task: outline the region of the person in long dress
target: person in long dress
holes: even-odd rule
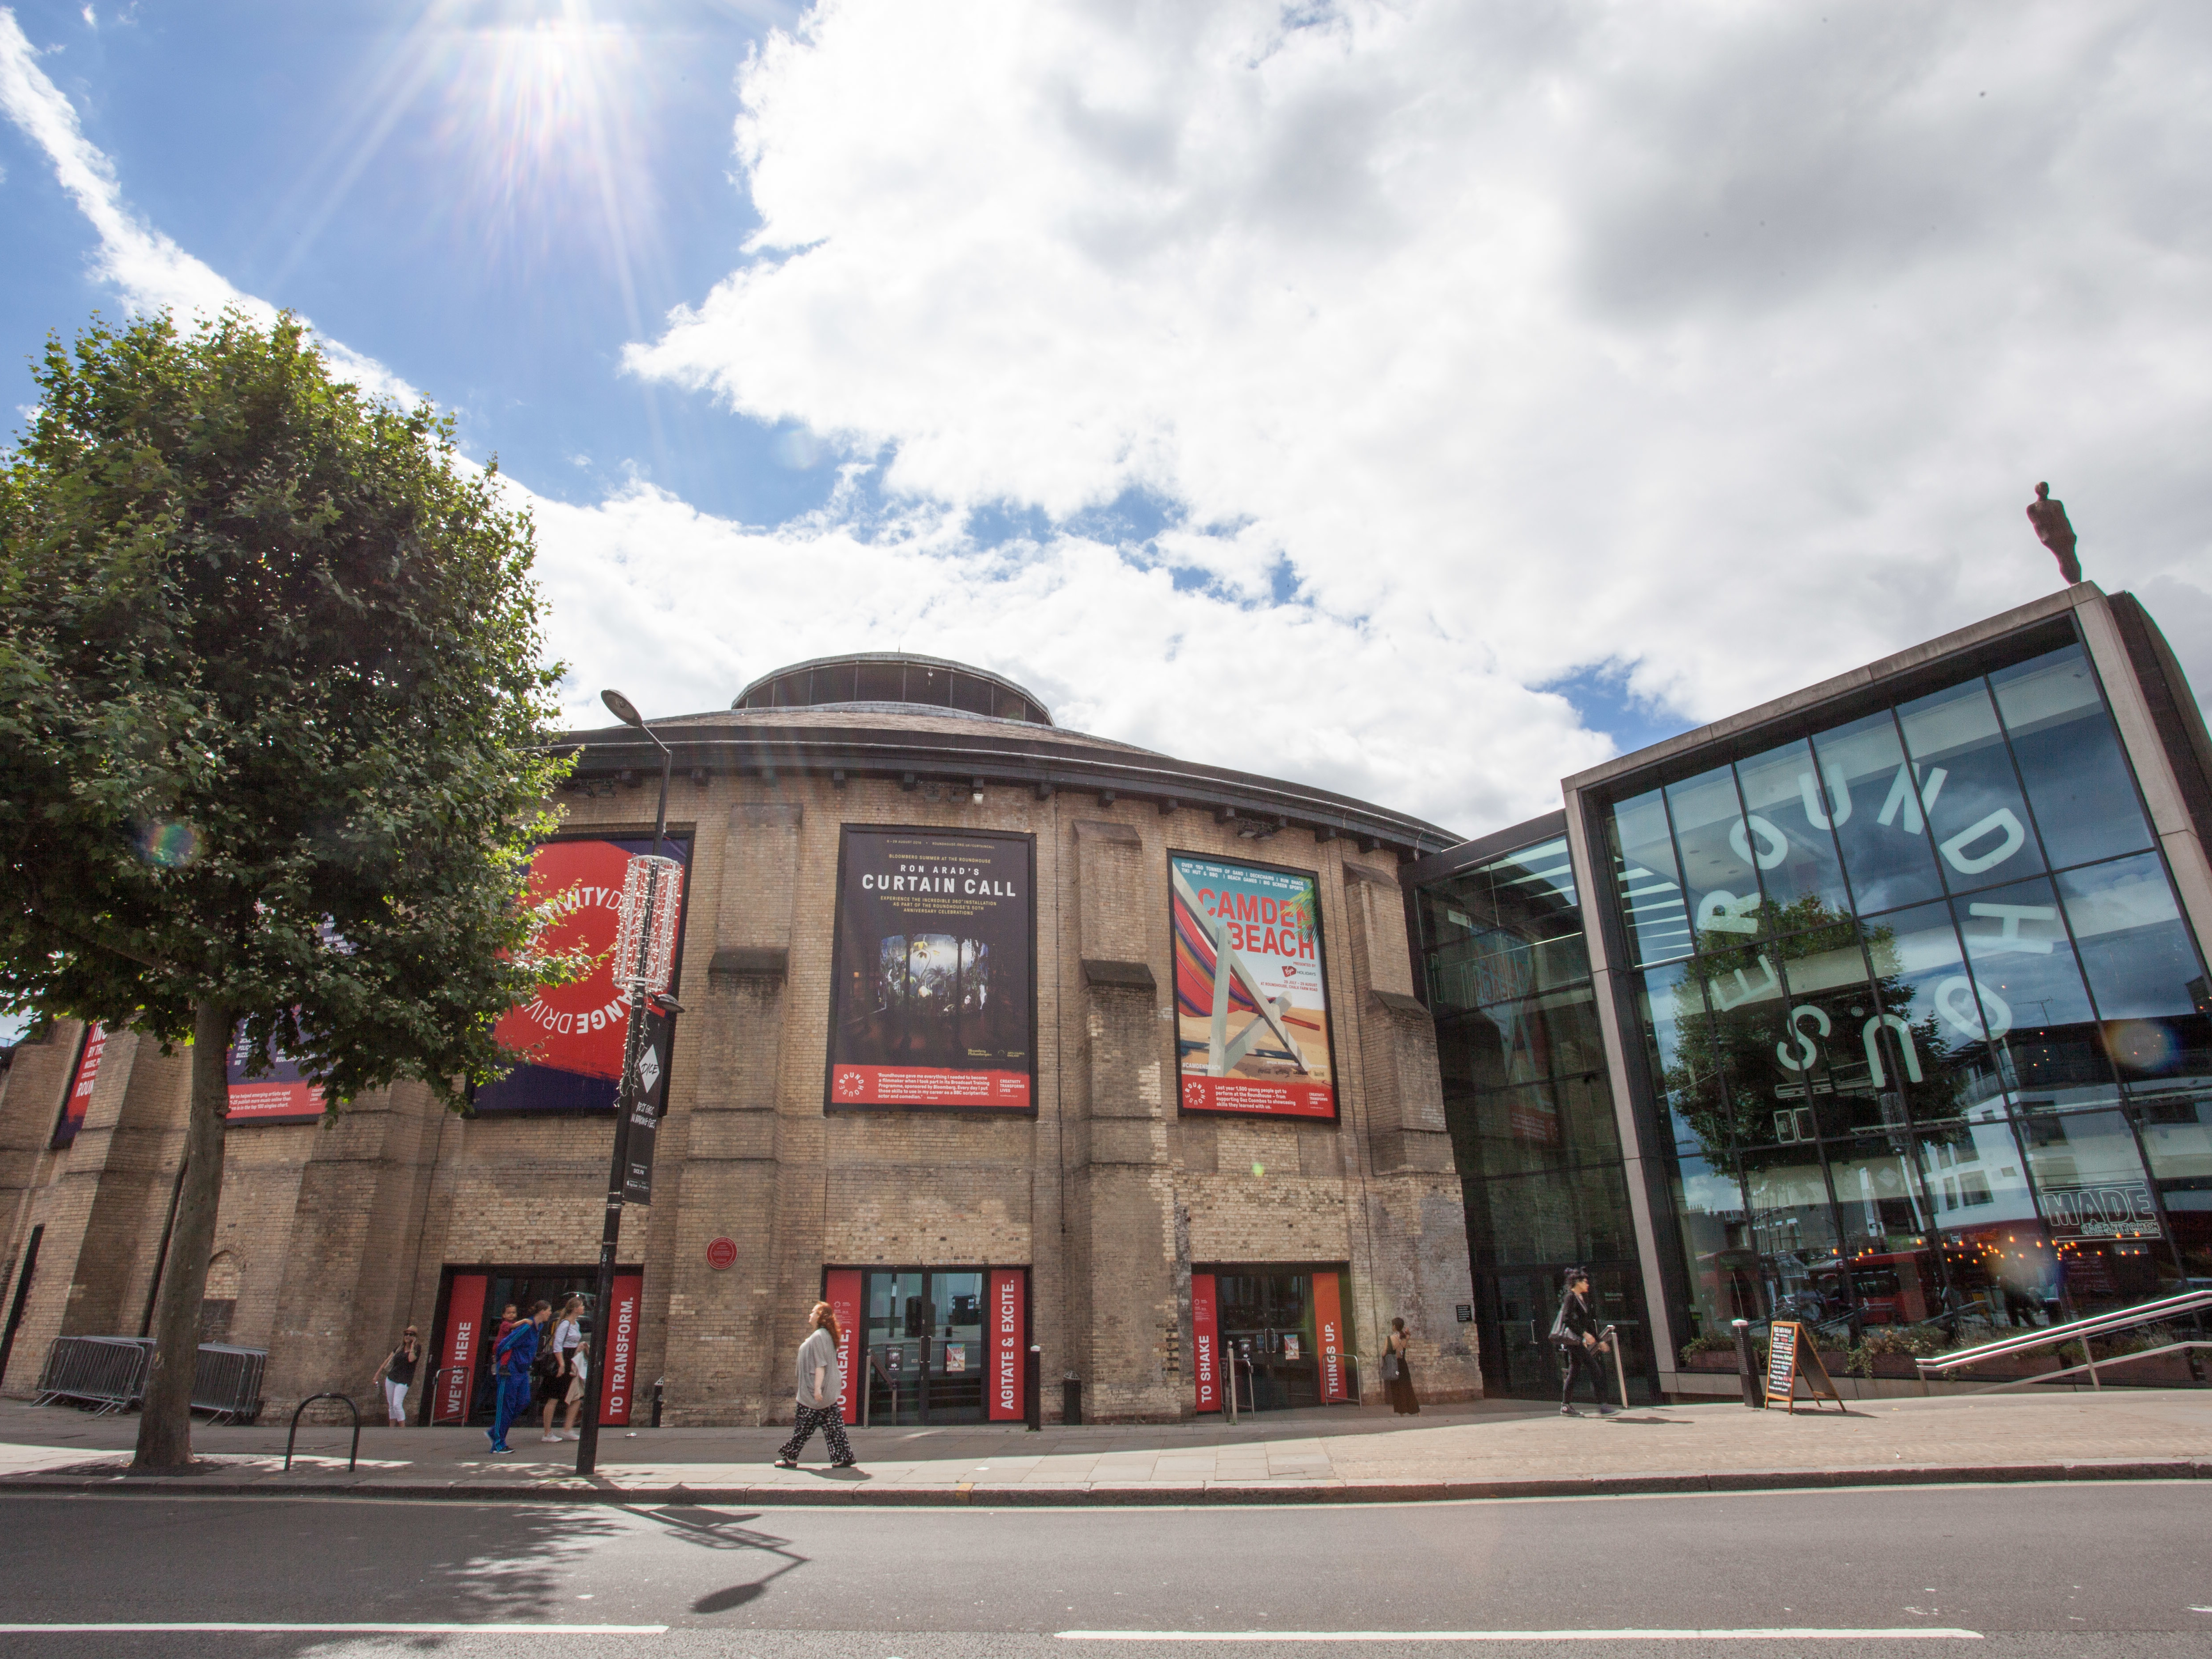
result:
[[[1384,1370],[1386,1392],[1395,1414],[1417,1414],[1420,1408],[1414,1388],[1409,1358],[1410,1337],[1403,1316],[1393,1316],[1392,1329],[1386,1340]]]

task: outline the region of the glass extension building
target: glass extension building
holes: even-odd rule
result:
[[[2212,746],[2179,665],[2139,604],[2087,586],[1564,781],[1565,811],[1425,860],[1409,871],[1455,1152],[1463,1181],[1486,1387],[1510,1394],[1556,1388],[1546,1334],[1565,1265],[1587,1263],[1644,1389],[1680,1395],[1734,1388],[1729,1322],[1797,1318],[1820,1327],[1822,1346],[1850,1348],[1882,1327],[1962,1338],[2058,1321],[2212,1283],[2212,1001],[2203,949],[2211,914]]]

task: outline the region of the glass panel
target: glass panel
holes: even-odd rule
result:
[[[2118,1110],[2081,1113],[2030,1113],[2019,1121],[2047,1231],[2058,1254],[2063,1287],[2077,1316],[2156,1297],[2172,1272],[2147,1178],[2130,1130]]]
[[[2086,656],[2078,645],[1990,676],[2050,863],[2057,868],[2148,848],[2152,841],[2132,780]]]
[[[1771,838],[1762,839],[1754,848],[1739,801],[1732,771],[1724,766],[1686,781],[1668,786],[1665,791],[1674,830],[1691,920],[1701,951],[1716,951],[1738,946],[1765,932],[1754,859],[1781,857],[1785,851]]]
[[[1895,811],[1907,824],[1923,811],[1943,865],[1943,878],[1952,892],[1962,891],[2035,873],[2044,866],[1993,705],[1983,681],[1978,678],[1902,706],[1898,713],[1920,783],[1917,802],[1900,778],[1882,812]]]
[[[1470,1233],[1483,1264],[1536,1261],[1577,1262],[1607,1257],[1633,1257],[1633,1236],[1622,1168],[1613,1164],[1561,1170],[1547,1174],[1464,1182]]]
[[[1930,1248],[1934,1218],[1927,1211],[1911,1168],[1911,1155],[1901,1137],[1828,1147],[1830,1176],[1835,1192],[1845,1251],[1858,1261],[1879,1258],[1886,1267],[1894,1267],[1897,1256],[1913,1257]],[[1911,1323],[1929,1317],[1932,1310],[1923,1307],[1909,1318],[1877,1319],[1874,1322]],[[1912,1277],[1917,1280],[1923,1276],[1917,1267]]]
[[[1861,914],[1867,915],[1940,896],[1943,887],[1893,718],[1887,711],[1817,735],[1813,739],[1835,833]]]
[[[1701,1158],[1679,1158],[1673,1178],[1673,1194],[1683,1243],[1693,1335],[1727,1337],[1731,1320],[1739,1317],[1764,1324],[1770,1316],[1758,1254],[1751,1248],[1742,1189],[1729,1161],[1717,1165]]]
[[[1634,990],[1648,1068],[1674,1144],[1680,1150],[1719,1157],[1732,1143],[1727,1127],[1727,1098],[1700,984],[1688,964],[1635,975]]]
[[[1885,1022],[1853,927],[1846,922],[1778,942],[1790,1004],[1774,1051],[1776,1114],[1771,1139],[1779,1141],[1806,1139],[1805,1118],[1801,1109],[1808,1109],[1822,1135],[1876,1132],[1903,1126],[1906,1115],[1895,1068],[1879,1045]]]
[[[1220,1273],[1217,1277],[1221,1338],[1251,1363],[1250,1395],[1241,1402],[1255,1411],[1319,1405],[1318,1354],[1315,1336],[1310,1274],[1248,1269]]]
[[[1616,895],[1636,961],[1666,961],[1688,953],[1692,944],[1687,915],[1660,791],[1654,791],[1613,806],[1606,824]]]
[[[870,1272],[866,1276],[863,1364],[868,1376],[868,1420],[873,1424],[922,1424],[925,1345],[932,1321],[925,1294],[924,1275],[919,1273]]]
[[[1813,753],[1807,744],[1799,740],[1737,765],[1738,781],[1746,811],[1747,839],[1767,900],[1791,914],[1776,922],[1778,932],[1804,927],[1850,908],[1850,902],[1830,823],[1832,811],[1816,779]]]
[[[2131,1091],[2136,1103],[2142,1143],[2185,1273],[2197,1287],[2212,1279],[2212,1083],[2191,1079],[2178,1085],[2168,1085],[2150,1094],[2140,1085]]]
[[[2127,1079],[2212,1075],[2212,1020],[2205,1013],[2206,978],[2159,857],[2147,854],[2066,873],[2056,878],[2084,970],[2102,1020],[2106,1050]]]
[[[1817,1150],[1809,1145],[1747,1149],[1739,1156],[1747,1200],[1752,1247],[1756,1250],[1764,1291],[1774,1317],[1803,1319],[1818,1322],[1838,1317],[1842,1310],[1831,1307],[1817,1280],[1826,1275],[1831,1281],[1842,1267],[1835,1219]]]
[[[2024,1175],[2023,1163],[2008,1122],[1992,1118],[1919,1130],[1916,1137],[1921,1176],[1936,1220],[1952,1305],[1996,1328],[2054,1323],[2059,1317],[2056,1261],[2044,1240]]]
[[[1589,979],[1587,949],[1565,842],[1559,838],[1427,886],[1420,895],[1433,1004],[1445,1007],[1476,1007]]]
[[[1765,1142],[1775,1139],[1774,1114],[1784,1105],[1793,1112],[1802,1104],[1801,1090],[1790,1103],[1779,1100],[1778,1088],[1799,1080],[1778,1061],[1788,1013],[1785,987],[1772,951],[1747,946],[1723,953],[1701,956],[1688,969],[1698,979],[1713,1014],[1708,1054],[1686,1044],[1685,1055],[1697,1076],[1718,1075],[1725,1100],[1723,1128],[1735,1141]],[[1792,1130],[1808,1139],[1817,1132],[1808,1106],[1804,1123]]]
[[[1980,1103],[2002,1099],[2002,1085],[1986,1038],[1984,1016],[1948,904],[1931,904],[1899,911],[1865,925],[1865,944],[1885,1019],[1874,1036],[1886,1089],[1902,1087],[1911,1116],[1926,1122],[1961,1116]]]
[[[931,1338],[928,1418],[933,1422],[984,1421],[986,1363],[983,1326],[984,1290],[981,1272],[956,1272],[929,1274],[933,1324]]]
[[[2032,1105],[2082,1104],[2118,1096],[2076,962],[2063,927],[2055,890],[2045,878],[1952,901],[1985,1020],[1999,1049],[2007,1089],[2024,1093]]]

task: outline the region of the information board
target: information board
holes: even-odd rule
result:
[[[1784,1401],[1793,1415],[1796,1384],[1802,1381],[1815,1407],[1823,1397],[1842,1403],[1820,1357],[1816,1337],[1800,1322],[1777,1321],[1769,1328],[1769,1362],[1765,1402],[1769,1407],[1778,1398]]]

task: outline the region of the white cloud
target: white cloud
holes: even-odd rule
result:
[[[49,157],[58,181],[76,203],[99,239],[94,267],[99,276],[116,286],[133,311],[173,310],[184,321],[235,307],[265,327],[276,316],[275,306],[239,289],[164,234],[148,226],[127,206],[112,160],[85,137],[75,110],[45,71],[12,11],[0,7],[0,109]],[[334,366],[371,393],[413,403],[422,395],[381,366],[320,335],[317,340]]]
[[[1188,518],[1165,552],[1255,596],[1285,556],[1312,607],[1270,626],[1391,641],[1403,672],[1352,700],[1296,661],[1276,708],[1285,727],[1453,736],[1459,818],[1509,799],[1533,809],[1575,758],[1484,723],[1525,717],[1510,691],[1595,662],[1631,664],[1630,689],[1712,717],[2051,590],[2057,577],[2021,514],[2038,477],[2069,501],[2091,577],[2114,587],[2206,573],[2212,372],[2210,14],[2185,3],[1958,9],[1613,5],[1536,12],[1426,0],[1310,7],[828,0],[744,68],[737,147],[763,223],[747,263],[629,358],[635,368],[888,459],[886,483],[916,503],[1018,502],[1061,517],[1137,487],[1178,502]],[[1159,681],[1146,729],[1170,706],[1158,660],[1073,617],[1069,686],[1115,707],[1108,684]]]

